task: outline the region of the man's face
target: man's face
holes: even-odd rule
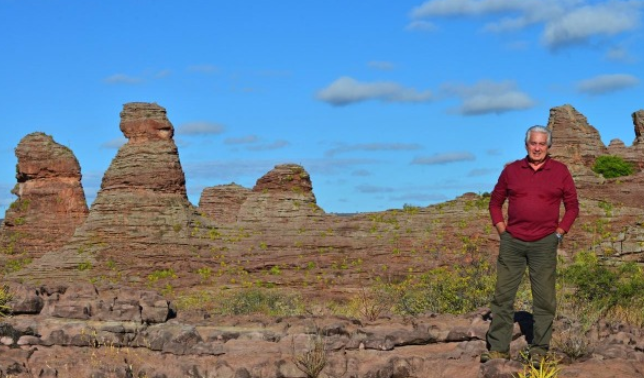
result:
[[[526,148],[529,157],[532,162],[536,163],[540,163],[546,158],[548,150],[547,139],[547,134],[539,132],[531,132]]]

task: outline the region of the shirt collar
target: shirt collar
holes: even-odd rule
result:
[[[551,158],[549,154],[548,154],[545,159],[544,164],[537,170],[549,169],[550,167],[550,162]],[[524,168],[532,168],[529,164],[529,157],[527,154],[524,159],[521,160],[521,167]]]

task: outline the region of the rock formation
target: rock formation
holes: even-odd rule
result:
[[[641,146],[644,145],[644,110],[640,110],[632,113],[632,117],[634,126],[635,135],[635,139],[633,143],[634,146],[637,145]]]
[[[177,148],[173,140],[174,128],[167,118],[165,109],[154,103],[130,103],[123,106],[120,129],[129,140],[119,150],[105,174],[99,191],[85,223],[77,229],[69,243],[59,250],[44,256],[34,264],[16,275],[35,275],[44,280],[68,279],[74,277],[91,275],[90,270],[97,265],[109,266],[110,270],[126,277],[138,267],[145,266],[145,256],[164,259],[164,264],[172,264],[173,258],[185,262],[181,240],[189,237],[192,222],[199,219],[196,211],[189,202],[186,194],[185,179],[179,159]],[[181,265],[175,265],[174,269],[179,269]]]
[[[550,151],[551,156],[567,164],[569,169],[575,178],[578,185],[585,185],[586,182],[593,183],[598,182],[598,179],[591,169],[597,156],[606,155],[608,152],[606,147],[602,142],[599,133],[596,128],[590,125],[585,117],[570,105],[564,105],[551,109],[547,127],[552,131],[553,145]]]
[[[608,149],[608,154],[619,156],[632,164],[637,171],[644,171],[644,163],[642,160],[642,156],[644,156],[644,137],[643,133],[644,129],[644,109],[636,112],[632,113],[632,117],[634,128],[635,138],[631,147],[626,147],[624,143],[618,139],[611,140]]]
[[[310,176],[302,166],[294,164],[283,164],[277,166],[258,180],[251,193],[240,208],[238,217],[241,222],[262,222],[271,218],[274,222],[302,221],[308,217],[324,214],[323,210],[317,206],[316,199],[313,193]]]
[[[644,170],[644,146],[641,142],[642,117],[644,117],[644,109],[632,114],[633,121],[635,128],[635,140],[632,146],[626,146],[623,141],[616,139],[611,140],[608,147],[603,144],[597,130],[589,124],[586,118],[570,105],[564,105],[551,109],[548,127],[552,130],[553,138],[553,145],[550,151],[552,156],[566,163],[574,177],[578,187],[582,190],[595,188],[603,183],[604,179],[593,172],[592,168],[597,157],[605,155],[614,155],[622,158],[632,164],[635,169],[635,177]]]
[[[87,217],[88,210],[81,182],[81,168],[76,158],[70,149],[55,142],[52,137],[43,133],[32,133],[22,139],[15,150],[18,161],[16,169],[17,184],[11,192],[18,197],[6,212],[0,240],[0,249],[3,255],[11,255],[32,258],[40,257],[46,252],[57,249],[69,240],[74,231]]]
[[[635,135],[635,139],[632,146],[626,146],[620,139],[612,139],[608,147],[604,146],[596,129],[587,123],[586,118],[569,105],[552,108],[548,124],[553,134],[553,145],[551,152],[554,157],[562,161],[566,162],[574,177],[583,208],[581,216],[574,228],[573,234],[579,234],[575,242],[584,245],[602,257],[616,261],[644,262],[644,232],[640,215],[644,207],[644,194],[641,189],[644,184],[644,145],[642,141],[644,110],[637,111],[632,114]],[[605,179],[591,171],[596,158],[608,154],[618,156],[631,163],[635,172],[632,176]]]
[[[199,210],[208,217],[218,222],[227,223],[231,223],[237,221],[237,217],[241,206],[246,200],[252,190],[233,183],[227,185],[223,185],[205,188],[201,195],[199,203]]]

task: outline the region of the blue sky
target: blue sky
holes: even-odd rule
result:
[[[423,206],[452,199],[466,192],[490,192],[504,163],[524,156],[523,135],[528,126],[547,123],[550,108],[570,103],[598,129],[605,144],[617,137],[630,146],[635,137],[630,113],[644,108],[642,56],[644,1],[521,0],[339,1],[176,1],[0,0],[0,131],[0,210],[4,211],[15,198],[10,192],[16,181],[14,149],[22,137],[34,131],[45,132],[73,150],[80,163],[89,205],[94,200],[102,177],[124,139],[118,127],[122,104],[135,101],[156,102],[166,108],[173,126],[191,202],[197,205],[202,188],[234,182],[247,187],[279,163],[299,163],[310,173],[318,204],[328,212],[381,211],[409,204]]]

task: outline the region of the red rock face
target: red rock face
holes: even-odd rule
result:
[[[210,187],[203,190],[199,203],[199,210],[210,218],[218,222],[228,223],[235,222],[240,208],[246,200],[252,190],[233,183],[232,184]]]
[[[141,143],[154,140],[172,140],[174,133],[174,128],[167,118],[165,109],[155,103],[147,103],[137,102],[125,104],[121,116],[120,128],[124,135],[129,139],[131,143]]]
[[[599,133],[596,128],[590,125],[585,117],[570,105],[564,105],[550,109],[550,117],[548,123],[548,127],[552,130],[553,145],[550,151],[552,156],[572,165],[582,165],[588,167],[592,166],[596,157],[607,154],[606,146],[602,142]]]
[[[165,109],[156,104],[138,103],[124,104],[124,109],[121,113],[121,119],[120,128],[129,141],[121,147],[108,170],[104,176],[99,194],[106,191],[126,191],[132,193],[138,190],[147,190],[155,192],[175,193],[181,195],[187,202],[187,197],[185,185],[185,177],[179,161],[177,147],[173,140],[174,128],[167,118]]]
[[[316,218],[324,214],[323,210],[317,206],[316,199],[313,193],[310,176],[302,166],[294,164],[283,164],[277,166],[258,180],[247,200],[241,205],[237,220],[251,222],[260,222],[264,221],[281,223],[286,222],[296,223],[301,222],[308,222],[307,218]]]
[[[114,264],[112,271],[122,275],[128,275],[131,269],[135,270],[145,254],[150,254],[167,257],[187,244],[184,239],[190,235],[192,220],[199,217],[187,198],[184,175],[173,138],[173,126],[167,118],[165,109],[156,104],[133,103],[125,104],[121,116],[120,128],[129,141],[121,147],[104,176],[100,189],[84,224],[78,228],[69,243],[54,253],[45,255],[34,264],[18,274],[31,274],[54,280],[92,273],[89,269],[102,263]],[[169,258],[164,263],[177,269],[181,266],[176,264]],[[176,256],[181,260],[185,260],[185,256]]]
[[[257,180],[256,184],[253,189],[253,192],[293,192],[303,194],[310,196],[315,200],[312,190],[312,184],[310,176],[302,166],[295,164],[283,164],[277,166],[272,170]]]
[[[635,139],[632,145],[644,144],[644,110],[639,110],[639,111],[632,113],[632,117],[635,131]]]
[[[19,197],[6,212],[0,244],[6,254],[24,254],[32,259],[60,247],[69,240],[75,229],[87,218],[88,210],[84,193],[81,183],[81,174],[80,165],[71,150],[55,142],[52,137],[42,133],[32,133],[22,138],[15,151],[18,160],[16,177],[18,182],[11,192]]]
[[[637,172],[644,171],[644,143],[641,143],[644,126],[644,109],[632,114],[633,122],[635,129],[635,140],[632,146],[626,146],[620,139],[613,139],[607,148],[602,142],[598,131],[590,125],[585,117],[569,104],[550,109],[548,127],[552,130],[553,140],[553,145],[550,152],[553,157],[567,164],[577,183],[582,188],[591,187],[602,184],[603,178],[597,176],[592,170],[596,158],[605,155],[613,155],[618,156],[631,163]]]

